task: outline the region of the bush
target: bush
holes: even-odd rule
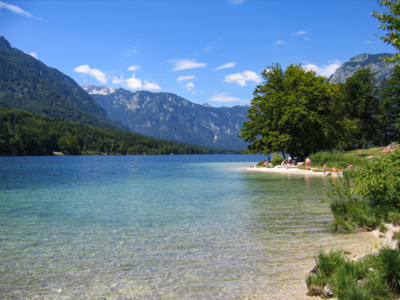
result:
[[[395,151],[390,155],[378,158],[370,162],[364,162],[362,170],[359,171],[354,178],[355,187],[354,192],[362,196],[372,202],[374,206],[388,205],[397,208],[400,206],[400,151]]]
[[[393,290],[400,291],[400,253],[398,249],[382,248],[380,251],[379,256],[380,260],[379,261],[379,265],[381,272],[382,281],[387,283]]]
[[[272,157],[272,160],[271,161],[274,166],[280,165],[284,159],[284,157],[278,153],[274,153]]]
[[[265,160],[260,160],[257,164],[257,166],[262,166],[264,164]]]
[[[313,165],[319,166],[323,166],[325,163],[329,168],[342,166],[347,167],[349,163],[356,164],[360,163],[360,159],[359,156],[352,154],[345,154],[344,152],[336,151],[330,152],[320,151],[309,156],[311,160]]]

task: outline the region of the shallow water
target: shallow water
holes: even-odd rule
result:
[[[313,256],[318,248],[354,243],[355,237],[331,235],[327,230],[332,219],[328,205],[320,202],[331,186],[324,178],[300,175],[274,174],[243,171],[252,164],[261,158],[242,155],[215,155],[189,156],[95,156],[63,157],[0,157],[0,295],[2,299],[236,299],[303,299],[305,291],[304,279],[313,264]]]

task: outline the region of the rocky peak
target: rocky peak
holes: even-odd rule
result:
[[[84,86],[80,86],[89,94],[102,95],[108,95],[115,92],[116,90],[113,88],[106,85],[99,86],[93,85],[82,85]]]
[[[372,72],[374,72],[377,79],[378,86],[384,78],[389,78],[393,72],[394,67],[400,62],[395,62],[391,63],[383,61],[380,57],[391,57],[394,55],[389,53],[369,54],[365,53],[353,57],[336,70],[334,74],[331,76],[330,81],[332,83],[343,83],[357,71],[363,68],[370,67]]]
[[[204,103],[203,106],[206,107],[211,107],[208,103]]]
[[[10,44],[4,37],[5,36],[0,36],[0,49],[3,49],[7,51],[11,51],[12,49],[11,45]]]

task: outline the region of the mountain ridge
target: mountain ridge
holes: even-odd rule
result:
[[[385,62],[379,57],[384,57],[388,56],[391,57],[395,54],[386,53],[382,53],[374,54],[363,53],[350,58],[348,61],[341,66],[331,75],[330,80],[331,83],[343,83],[357,71],[361,69],[366,67],[370,67],[372,71],[376,73],[377,84],[380,84],[384,78],[389,78],[393,72],[393,70],[400,62],[396,62],[392,63]]]
[[[94,101],[92,97],[85,92],[73,79],[54,68],[49,67],[37,59],[16,48],[12,48],[10,43],[2,36],[0,38],[0,105],[13,109],[19,109],[70,121],[77,121],[85,124],[118,130],[122,130],[111,122],[113,122],[102,107]]]
[[[96,102],[102,106],[110,117],[119,121],[128,127],[134,132],[146,135],[203,146],[238,150],[242,150],[246,147],[242,139],[237,137],[242,126],[247,114],[248,106],[222,107],[218,108],[207,105],[196,104],[175,94],[166,92],[159,92],[155,93],[147,91],[139,91],[133,92],[120,88],[110,93],[107,86],[96,87],[86,85],[82,87],[88,91]],[[105,91],[102,95],[98,91]]]

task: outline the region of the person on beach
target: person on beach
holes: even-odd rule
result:
[[[297,163],[299,159],[297,156],[295,156],[294,161],[294,165],[297,166]]]
[[[268,161],[265,161],[263,165],[263,167],[267,167],[268,165]]]
[[[271,163],[270,156],[268,156],[268,162]]]
[[[310,165],[311,161],[309,157],[308,157],[305,162],[306,162],[306,169],[309,170],[310,170]]]
[[[323,172],[325,175],[326,168],[327,168],[325,163],[323,166]]]
[[[281,164],[282,167],[285,167],[285,160],[283,160]]]
[[[288,161],[288,166],[290,166],[292,162],[292,160],[291,156],[289,156]]]
[[[348,165],[348,170],[354,169],[354,167],[350,162]]]

